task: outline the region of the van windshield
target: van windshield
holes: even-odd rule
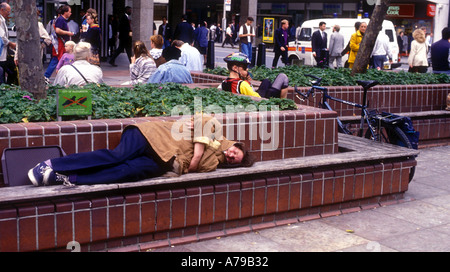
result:
[[[386,29],[385,31],[386,35],[390,38],[389,39],[390,42],[394,42],[394,35],[392,30],[390,29]]]
[[[312,29],[310,28],[302,28],[300,33],[297,38],[300,41],[311,41],[311,37]]]

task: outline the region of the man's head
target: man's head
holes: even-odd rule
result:
[[[319,28],[321,31],[325,31],[326,27],[326,23],[322,21],[322,22],[319,23]]]
[[[167,46],[163,51],[162,55],[167,62],[171,60],[178,60],[181,56],[181,50],[177,48],[174,46]]]
[[[340,30],[340,26],[339,25],[335,25],[333,29],[335,30],[333,31],[339,32]]]
[[[130,6],[126,6],[125,8],[125,12],[127,15],[131,15],[132,12],[132,8]]]
[[[246,149],[244,144],[240,142],[236,142],[229,148],[223,152],[226,160],[225,164],[221,165],[221,167],[249,167],[253,165],[254,161],[252,157]]]
[[[287,30],[289,28],[289,24],[288,20],[284,19],[281,21],[281,27],[283,30]]]
[[[367,23],[363,22],[362,22],[359,27],[359,31],[363,34],[364,34],[367,28]]]
[[[246,21],[247,26],[248,25],[251,25],[252,24],[254,20],[253,17],[248,17]]]
[[[0,13],[5,19],[9,16],[11,12],[11,8],[9,4],[5,2],[4,2],[0,4]]]
[[[62,5],[61,12],[61,16],[63,16],[66,20],[70,17],[72,13],[71,14],[71,9],[69,5],[64,5],[63,7]]]
[[[247,79],[248,75],[248,66],[250,62],[246,54],[240,53],[232,53],[225,57],[224,60],[227,64],[227,67],[230,72],[230,76],[238,76],[242,79]]]
[[[442,38],[443,40],[447,40],[450,39],[450,28],[448,27],[444,27],[446,28],[442,29],[441,34],[442,34]]]
[[[90,43],[84,42],[80,42],[74,46],[74,57],[76,61],[81,60],[88,60],[91,56],[91,47]]]

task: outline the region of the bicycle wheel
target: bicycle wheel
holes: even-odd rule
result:
[[[379,139],[373,139],[373,138],[368,128],[365,134],[365,138],[371,139],[377,141],[379,141],[387,143],[412,149],[413,145],[403,131],[399,127],[393,126],[380,126],[376,137]],[[415,172],[415,166],[413,166],[410,171],[409,178],[409,183],[413,179]]]

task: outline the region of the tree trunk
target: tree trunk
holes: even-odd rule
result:
[[[19,80],[21,88],[33,94],[36,99],[40,99],[46,97],[44,74],[42,62],[40,42],[40,37],[38,27],[36,3],[36,0],[14,0],[15,20],[17,32],[17,47],[19,74]]]
[[[388,9],[391,0],[380,0],[380,4],[375,6],[374,10],[371,17],[362,41],[353,66],[351,73],[352,76],[358,73],[363,73],[367,72],[367,67],[370,61],[370,56],[374,47],[378,34],[382,28],[382,24]]]

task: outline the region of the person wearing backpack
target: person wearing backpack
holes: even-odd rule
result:
[[[220,89],[237,94],[240,94],[257,97],[269,98],[273,97],[278,98],[287,98],[287,89],[289,84],[289,80],[285,73],[280,73],[273,82],[267,79],[262,80],[260,86],[256,92],[250,82],[251,78],[248,68],[250,62],[247,56],[242,53],[232,53],[225,57],[224,60],[227,64],[228,69],[230,73],[228,78],[223,81],[219,88]]]

